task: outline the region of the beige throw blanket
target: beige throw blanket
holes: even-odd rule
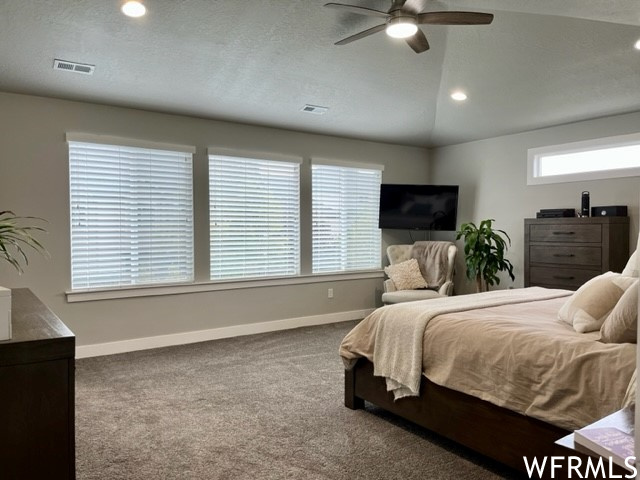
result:
[[[385,306],[376,310],[361,322],[346,336],[341,345],[340,352],[347,368],[351,368],[359,356],[366,356],[374,363],[374,375],[385,377],[388,391],[392,391],[396,400],[406,396],[418,396],[421,379],[423,356],[423,338],[426,326],[431,319],[439,315],[467,310],[556,298],[571,295],[570,291],[548,289],[537,287],[531,287],[523,289],[500,290],[476,294],[440,298]],[[365,354],[373,351],[373,359]],[[362,349],[354,348],[355,345],[360,345]]]
[[[453,243],[445,241],[419,241],[414,243],[411,250],[411,257],[417,260],[421,273],[430,289],[439,289],[446,282],[447,263],[448,249]]]

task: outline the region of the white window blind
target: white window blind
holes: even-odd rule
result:
[[[300,225],[300,182],[299,163],[218,155],[209,155],[210,235],[210,275],[212,280],[298,275],[300,270]]]
[[[70,179],[72,289],[87,289],[193,281],[193,235],[192,154],[186,152],[69,141]]]
[[[379,201],[382,173],[380,169],[314,164],[312,168],[312,205],[313,225],[312,268],[314,273],[375,269],[381,268],[381,232],[378,227]]]

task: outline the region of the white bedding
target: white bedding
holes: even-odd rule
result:
[[[621,408],[635,365],[636,344],[604,344],[597,341],[599,333],[579,334],[567,325],[557,320],[557,312],[571,292],[536,288],[494,292],[477,302],[472,298],[450,297],[448,302],[433,304],[434,300],[394,305],[378,309],[352,330],[344,339],[339,351],[347,366],[362,356],[373,362],[376,375],[391,376],[391,390],[395,381],[407,387],[411,394],[417,391],[421,373],[437,384],[469,394],[523,414],[537,418],[567,429],[579,428]],[[521,300],[510,304],[501,295]],[[538,295],[538,300],[525,300],[532,292]]]

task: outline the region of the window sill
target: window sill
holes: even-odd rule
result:
[[[68,303],[113,299],[170,295],[242,289],[318,283],[376,278],[384,278],[384,270],[369,270],[356,272],[304,275],[293,277],[284,277],[264,279],[256,279],[208,282],[198,282],[186,284],[170,284],[89,290],[78,290],[65,292]]]

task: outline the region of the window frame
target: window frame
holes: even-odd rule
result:
[[[72,132],[68,132],[65,138],[68,146],[69,214],[69,245],[70,249],[69,266],[71,288],[65,293],[69,295],[111,291],[130,290],[160,286],[179,285],[188,285],[193,283],[195,279],[195,226],[194,195],[194,155],[196,151],[196,146],[183,145],[134,139],[122,137]],[[113,285],[105,285],[73,288],[73,237],[74,233],[72,192],[71,171],[71,143],[88,144],[109,147],[142,149],[161,152],[172,152],[185,155],[189,160],[189,175],[190,205],[191,209],[190,216],[190,261],[185,264],[190,270],[189,278],[181,281],[168,281],[162,280],[154,282],[128,283]]]
[[[604,149],[636,145],[640,146],[640,133],[631,134],[607,137],[528,149],[527,162],[527,185],[539,185],[583,181],[640,176],[640,166],[629,168],[607,169],[595,171],[587,171],[556,175],[539,176],[540,160],[547,156],[586,152]]]
[[[339,272],[328,274],[304,274],[294,277],[255,279],[246,279],[234,281],[198,281],[186,284],[161,284],[145,286],[137,286],[129,288],[84,290],[66,291],[65,295],[68,303],[126,298],[130,298],[186,294],[191,293],[214,292],[243,289],[314,284],[332,282],[374,279],[384,279],[384,273],[381,268],[368,271],[348,272]]]
[[[68,289],[64,292],[68,303],[103,300],[189,294],[281,286],[308,285],[329,282],[338,282],[360,280],[380,280],[385,277],[381,265],[371,269],[340,271],[324,273],[312,273],[313,225],[312,208],[312,187],[311,183],[312,171],[311,159],[303,156],[229,148],[209,147],[203,159],[195,155],[197,147],[168,143],[142,140],[106,135],[71,132],[66,134],[67,141],[110,144],[143,148],[176,149],[188,149],[192,155],[192,184],[194,243],[193,257],[194,281],[179,283],[160,283],[144,285],[140,284],[127,286],[83,289]],[[208,157],[210,153],[222,155],[262,158],[268,160],[295,161],[301,164],[299,197],[300,217],[299,245],[300,251],[300,273],[295,276],[287,276],[229,279],[215,281],[202,279],[203,274],[208,274],[210,259],[206,258],[206,270],[201,269],[205,264],[201,256],[204,252],[209,253],[208,242],[198,248],[198,238],[195,234],[199,230],[197,210],[202,210],[202,205],[198,203],[196,170],[198,161],[206,161],[208,166]],[[312,162],[363,168],[374,168],[385,170],[383,165],[336,160],[316,159]],[[302,221],[308,215],[308,223]],[[208,213],[208,192],[206,206]],[[209,180],[207,175],[207,189]]]
[[[209,216],[208,227],[209,235],[208,240],[209,266],[208,277],[210,282],[221,283],[229,283],[256,280],[263,280],[300,277],[301,273],[302,257],[302,240],[301,236],[302,226],[301,201],[302,195],[302,157],[244,150],[209,147],[207,151],[207,170],[208,174],[207,183],[209,188],[207,206]],[[212,183],[211,166],[212,157],[217,157],[273,163],[286,163],[296,165],[297,169],[297,236],[295,240],[297,249],[294,260],[297,262],[295,272],[287,274],[275,273],[268,275],[240,276],[221,278],[214,278],[212,251],[213,239],[211,233],[212,223],[211,206],[212,198],[211,187]]]
[[[310,266],[312,275],[336,274],[375,271],[382,268],[382,229],[378,228],[378,214],[376,214],[374,223],[379,233],[377,260],[378,260],[378,265],[365,268],[359,268],[327,271],[321,270],[316,272],[314,262],[314,245],[315,243],[314,232],[316,221],[314,215],[314,207],[313,202],[314,192],[313,171],[315,166],[324,166],[344,168],[368,170],[380,172],[380,184],[382,183],[382,178],[384,170],[384,165],[369,163],[357,162],[323,158],[314,158],[311,162],[311,170],[310,174],[311,180],[311,210],[310,214],[311,226],[311,243],[310,247],[311,251]],[[377,194],[380,195],[380,186],[378,184]]]

